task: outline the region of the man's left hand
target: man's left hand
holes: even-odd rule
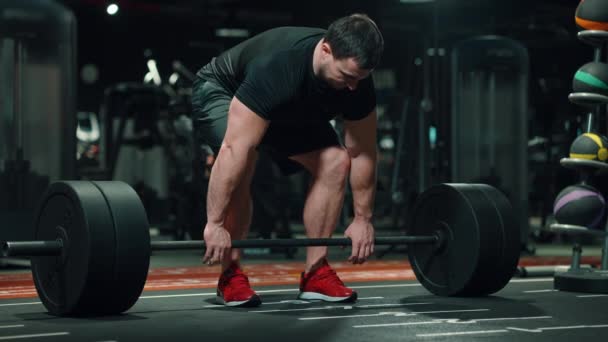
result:
[[[354,264],[361,264],[365,262],[374,251],[374,228],[370,220],[359,218],[355,218],[346,230],[344,235],[352,240],[352,253],[348,260]]]

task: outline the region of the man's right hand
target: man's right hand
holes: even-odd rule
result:
[[[212,265],[221,263],[224,257],[231,249],[231,237],[228,231],[221,226],[214,224],[207,223],[204,230],[204,238],[206,246],[206,252],[203,258],[203,262],[209,265]]]

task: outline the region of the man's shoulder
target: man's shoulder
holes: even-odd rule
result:
[[[311,58],[310,55],[316,44],[322,37],[326,30],[312,27],[290,26],[283,26],[268,30],[259,34],[251,40],[251,44],[258,44],[263,41],[264,46],[270,42],[270,48],[259,54],[249,62],[248,68],[278,69],[290,68]]]
[[[262,35],[278,35],[282,36],[287,35],[293,35],[297,36],[299,35],[303,36],[316,35],[323,35],[326,31],[325,29],[316,27],[294,26],[281,26],[279,27],[271,28],[259,34]]]

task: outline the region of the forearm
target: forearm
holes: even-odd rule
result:
[[[244,176],[247,166],[248,156],[252,151],[246,147],[238,146],[222,145],[215,162],[210,177],[207,198],[207,218],[208,222],[220,225],[223,224],[230,201],[235,190]]]
[[[362,219],[370,221],[373,215],[373,207],[376,189],[376,168],[377,154],[375,149],[366,153],[361,153],[351,159],[350,183],[353,196],[353,202],[355,219]]]

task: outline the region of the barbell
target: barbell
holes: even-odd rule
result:
[[[146,212],[136,192],[126,183],[114,181],[64,181],[51,184],[41,201],[34,217],[34,234],[36,241],[4,241],[1,246],[3,257],[30,256],[34,283],[40,300],[51,314],[62,316],[83,316],[119,314],[131,308],[140,296],[145,284],[152,250],[204,249],[204,241],[151,241]],[[480,296],[492,294],[503,288],[515,273],[520,251],[520,234],[509,201],[500,191],[486,184],[440,184],[431,187],[420,195],[409,218],[406,236],[375,237],[375,245],[407,244],[409,261],[418,281],[431,293],[441,296]],[[351,246],[348,238],[320,238],[312,239],[232,240],[233,248],[317,246]]]

